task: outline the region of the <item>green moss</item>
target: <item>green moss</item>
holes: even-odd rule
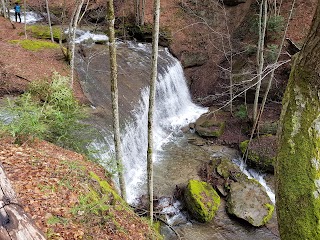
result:
[[[244,153],[246,150],[248,146],[249,140],[244,140],[246,141],[241,142],[239,147],[242,153]]]
[[[43,39],[51,39],[50,30],[49,26],[41,25],[32,25],[27,27],[27,31],[30,32],[33,37]],[[59,40],[61,36],[61,32],[60,27],[52,27],[53,37],[55,41],[59,41]],[[64,42],[65,38],[63,35],[61,39],[62,39]]]
[[[220,197],[209,183],[203,182],[195,180],[190,180],[186,192],[186,203],[190,212],[198,221],[203,222],[207,222],[212,220],[220,204]]]
[[[274,210],[274,206],[270,204],[265,204],[265,206],[268,210],[268,214],[263,218],[263,224],[261,225],[265,225],[272,217]]]
[[[10,43],[15,44],[19,44],[22,48],[33,51],[36,51],[44,49],[50,49],[59,48],[59,45],[55,43],[45,41],[35,40],[30,40],[26,39],[24,40],[13,40],[9,41]]]
[[[320,158],[319,153],[320,146],[319,125],[320,120],[319,117],[320,108],[319,95],[319,90],[313,82],[318,78],[314,73],[314,69],[309,71],[295,66],[292,70],[289,81],[283,101],[283,108],[281,116],[280,143],[276,166],[277,186],[277,212],[281,239],[287,240],[304,239],[320,239],[320,211],[319,184],[320,175],[319,162]]]
[[[250,146],[248,149],[249,140],[244,140],[246,141],[241,142],[239,146],[240,150],[244,155],[247,150],[247,152],[248,164],[253,167],[256,167],[263,171],[272,172],[273,172],[274,168],[275,158],[274,153],[270,152],[270,146],[266,145],[265,147],[262,143],[262,146],[253,150]],[[266,135],[259,137],[261,138],[268,137],[268,135]],[[254,139],[251,141],[258,141],[259,143],[259,140]]]

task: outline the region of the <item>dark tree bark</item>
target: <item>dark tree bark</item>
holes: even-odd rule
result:
[[[292,68],[289,81],[283,101],[283,107],[281,117],[281,126],[279,129],[279,148],[276,165],[276,197],[277,213],[281,238],[284,240],[306,239],[315,240],[320,239],[320,0],[318,0],[318,5],[307,40],[301,51],[296,58]]]

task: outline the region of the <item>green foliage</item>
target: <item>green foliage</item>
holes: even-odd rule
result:
[[[267,29],[268,33],[270,33],[275,36],[279,34],[280,32],[284,30],[284,26],[285,20],[284,22],[284,17],[279,15],[276,16],[272,15],[273,16],[269,16],[267,22]]]
[[[268,17],[267,21],[266,36],[272,40],[274,40],[280,37],[280,33],[284,30],[284,18],[281,16],[275,16],[273,15]],[[252,33],[256,34],[258,37],[259,29],[259,16],[257,15],[253,17],[252,16],[249,30]]]
[[[274,63],[276,61],[279,50],[279,46],[275,44],[269,44],[271,45],[267,45],[266,54],[266,61],[269,63]]]
[[[44,49],[50,49],[59,48],[59,45],[55,43],[45,41],[35,40],[31,40],[26,39],[22,40],[12,40],[8,42],[15,44],[19,44],[22,48],[33,51],[36,51]]]
[[[246,119],[247,119],[248,115],[247,109],[245,105],[243,104],[241,104],[238,109],[235,113],[235,116],[243,120]]]
[[[80,151],[82,147],[77,134],[82,129],[87,129],[86,125],[80,122],[80,120],[86,117],[84,110],[75,99],[69,86],[69,78],[54,74],[52,82],[35,82],[31,83],[27,92],[23,94],[13,101],[8,101],[8,105],[2,110],[12,117],[8,124],[0,123],[0,129],[5,132],[16,138],[17,142],[22,142],[30,138],[36,138],[44,139],[62,146]]]
[[[27,26],[27,31],[30,32],[33,37],[43,39],[51,39],[50,30],[49,26],[45,25],[29,25],[31,26]],[[64,38],[64,36],[61,36],[61,33],[60,27],[54,27],[56,26],[52,27],[53,37],[55,41],[57,41],[62,37],[62,40],[66,40]]]

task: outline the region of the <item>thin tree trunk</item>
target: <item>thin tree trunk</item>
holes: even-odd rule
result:
[[[112,100],[113,120],[114,142],[115,146],[116,160],[118,171],[120,189],[122,198],[126,200],[126,193],[124,177],[123,172],[121,144],[120,135],[119,115],[118,100],[117,74],[116,48],[115,38],[114,23],[115,21],[113,0],[107,0],[107,13],[108,29],[109,43],[110,63],[110,67],[111,89]]]
[[[28,36],[27,35],[27,31],[26,16],[26,0],[24,0],[24,26],[25,38],[26,40]]]
[[[159,32],[160,4],[160,0],[154,0],[154,25],[152,39],[152,69],[150,85],[149,107],[148,116],[148,139],[147,162],[148,187],[149,205],[150,217],[151,225],[153,222],[153,130],[154,120],[155,96],[156,90],[157,70],[158,50]]]
[[[140,0],[134,0],[134,6],[135,18],[136,26],[140,26]]]
[[[267,20],[267,0],[262,0],[260,4],[259,25],[259,40],[258,44],[257,63],[258,67],[257,76],[258,74],[256,89],[254,102],[253,109],[253,122],[255,122],[257,118],[258,110],[258,102],[261,84],[263,68],[264,64],[264,42],[266,30]]]
[[[74,65],[75,47],[75,41],[76,31],[78,23],[78,21],[84,0],[80,0],[77,5],[76,8],[77,9],[74,16],[72,26],[72,37],[71,54],[71,59],[70,63],[71,71],[70,77],[71,81],[71,88],[73,87],[74,75]]]
[[[5,18],[8,18],[7,10],[5,0],[1,0],[2,7],[3,15]]]
[[[320,51],[320,0],[318,0],[317,8],[306,42],[301,50],[296,57],[291,72],[290,77],[283,100],[283,105],[278,133],[279,137],[279,148],[275,167],[276,181],[276,202],[277,214],[280,236],[282,240],[303,239],[313,240],[320,239],[320,155],[319,151],[320,147]]]
[[[53,33],[51,24],[51,20],[49,8],[48,0],[45,0],[46,4],[46,8],[48,20],[48,23],[50,31],[51,41],[54,42]]]
[[[143,26],[145,23],[144,24],[145,20],[145,10],[146,0],[142,0],[141,14],[140,21],[141,26]]]

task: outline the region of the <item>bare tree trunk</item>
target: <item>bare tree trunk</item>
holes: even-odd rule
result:
[[[79,0],[81,1],[77,1],[76,10],[72,23],[72,34],[71,57],[70,65],[71,71],[70,76],[71,82],[71,88],[73,87],[74,75],[74,65],[75,47],[75,39],[76,31],[80,14],[84,0]]]
[[[255,96],[253,108],[253,122],[255,122],[257,118],[258,110],[258,102],[261,84],[263,68],[264,64],[264,42],[266,30],[267,20],[267,9],[268,3],[267,5],[267,0],[261,0],[260,6],[259,21],[259,38],[258,45],[257,60],[257,64],[258,68],[257,73],[258,76],[257,81]]]
[[[48,0],[45,0],[46,4],[46,8],[48,20],[48,23],[50,31],[51,41],[54,42],[53,33],[51,24],[51,20],[49,8]]]
[[[296,57],[291,72],[290,77],[283,100],[283,105],[278,133],[279,137],[279,147],[275,169],[276,177],[276,200],[277,213],[280,236],[282,240],[303,239],[313,240],[320,239],[320,155],[319,151],[320,147],[320,51],[320,0],[318,0],[317,8],[313,20],[307,39],[302,49]]]
[[[140,26],[140,0],[134,0],[134,6],[135,18],[136,26]]]
[[[141,26],[143,26],[145,21],[145,10],[146,0],[142,0],[141,15],[140,13],[141,18],[140,16],[140,22]]]
[[[154,121],[153,116],[154,116],[155,98],[156,89],[157,71],[158,47],[159,36],[159,32],[160,4],[160,0],[154,0],[154,25],[152,39],[152,69],[150,85],[149,107],[148,116],[148,139],[147,162],[148,187],[149,205],[150,217],[151,225],[153,222],[153,126]]]
[[[1,0],[2,8],[2,12],[4,17],[7,18],[9,17],[7,13],[7,9],[6,5],[5,0]]]
[[[115,38],[114,23],[115,21],[113,0],[107,0],[107,11],[108,30],[109,42],[110,64],[111,90],[112,99],[113,121],[114,140],[116,157],[117,168],[118,172],[120,189],[122,198],[126,200],[126,194],[125,183],[123,174],[122,161],[122,155],[120,135],[119,115],[118,100],[117,74],[116,48]]]
[[[27,40],[27,31],[26,16],[26,0],[24,0],[24,27],[25,37]]]

